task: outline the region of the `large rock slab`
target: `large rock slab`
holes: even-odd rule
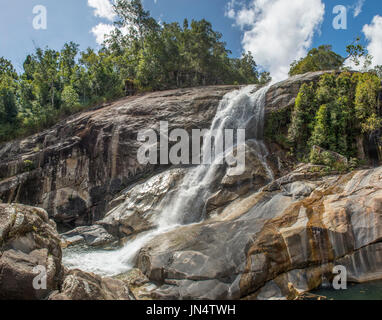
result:
[[[262,299],[274,297],[285,299],[290,295],[290,283],[300,291],[312,290],[325,281],[330,281],[333,275],[331,272],[334,265],[343,265],[348,269],[351,281],[365,281],[382,277],[382,271],[380,243],[382,239],[382,167],[374,169],[364,170],[338,176],[332,176],[310,180],[295,180],[301,173],[301,168],[279,183],[278,190],[259,192],[239,198],[226,207],[221,214],[200,224],[182,227],[174,231],[157,236],[142,249],[139,255],[137,265],[151,280],[162,285],[151,295],[156,298],[167,299],[230,299],[249,298]]]
[[[123,194],[113,200],[115,207],[109,211],[103,219],[96,223],[104,228],[111,234],[119,238],[125,238],[132,237],[142,232],[147,231],[155,227],[160,214],[162,210],[171,199],[172,194],[176,193],[187,170],[187,169],[178,168],[165,171],[139,183],[124,191]]]
[[[158,166],[138,164],[137,151],[141,143],[137,141],[137,134],[139,130],[158,129],[160,121],[169,121],[169,130],[180,128],[188,130],[209,128],[221,98],[228,92],[238,88],[238,86],[212,86],[205,87],[158,92],[122,99],[112,104],[72,116],[59,123],[50,129],[25,139],[9,142],[0,146],[0,197],[3,202],[15,202],[42,207],[58,222],[65,223],[73,226],[88,225],[102,219],[108,210],[107,204],[119,192],[133,183],[157,170]]]
[[[80,270],[71,270],[66,272],[60,291],[53,292],[49,297],[49,300],[130,300],[135,299],[134,296],[130,290],[128,284],[120,280],[106,277],[102,278],[99,276],[91,273],[87,273]]]
[[[62,277],[63,271],[61,264],[61,254],[60,240],[55,227],[55,223],[49,219],[46,211],[42,209],[19,205],[10,205],[0,204],[0,299],[41,299],[46,297],[50,291],[58,289]],[[41,273],[41,266],[46,270],[46,288],[39,289],[33,286],[34,279]]]

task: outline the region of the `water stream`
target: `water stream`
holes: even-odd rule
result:
[[[206,201],[216,189],[216,184],[220,181],[225,171],[221,169],[220,159],[233,150],[224,150],[213,159],[210,165],[202,164],[189,171],[184,178],[178,191],[171,195],[171,199],[163,199],[168,203],[161,212],[155,229],[139,235],[120,249],[112,251],[99,250],[85,251],[81,249],[66,250],[63,259],[64,264],[70,268],[78,268],[82,270],[110,276],[119,274],[127,271],[133,267],[137,254],[142,247],[157,235],[170,231],[182,225],[197,223],[203,220],[205,216],[205,205]],[[225,95],[220,103],[208,134],[219,133],[214,135],[215,146],[224,139],[224,129],[246,129],[246,138],[254,141],[259,158],[268,172],[269,177],[273,179],[273,173],[266,163],[267,149],[262,140],[264,121],[264,105],[265,97],[268,87],[264,87],[257,90],[256,86],[247,86],[241,89],[231,92]],[[209,146],[204,144],[202,152],[204,154]]]

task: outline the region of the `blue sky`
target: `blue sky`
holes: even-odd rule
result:
[[[382,20],[377,20],[376,16],[382,16],[382,1],[376,0],[227,0],[144,0],[144,5],[155,18],[168,22],[175,21],[182,22],[184,18],[193,19],[204,18],[212,22],[214,29],[221,32],[233,56],[239,56],[243,50],[253,50],[256,61],[279,78],[283,77],[290,60],[301,57],[309,48],[324,44],[332,44],[335,51],[344,55],[346,46],[357,36],[362,36],[375,56],[375,64],[382,64],[382,43]],[[33,52],[36,46],[60,49],[65,42],[73,41],[79,44],[82,50],[90,47],[98,48],[95,35],[90,31],[99,24],[111,25],[113,19],[104,7],[110,0],[22,0],[6,1],[2,0],[0,11],[0,55],[12,61],[19,72],[26,55]],[[337,30],[333,28],[333,8],[338,5],[344,5],[347,9],[347,30]],[[32,12],[35,5],[44,5],[47,10],[47,30],[37,30],[33,29],[33,20],[36,15]],[[370,26],[367,30],[368,40],[365,39],[364,25]],[[355,9],[357,5],[359,9],[355,18]]]

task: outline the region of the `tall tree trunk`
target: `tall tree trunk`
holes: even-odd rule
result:
[[[52,108],[54,108],[54,84],[52,80],[51,90],[52,90],[51,104],[52,102]]]

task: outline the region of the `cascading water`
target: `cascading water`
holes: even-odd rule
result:
[[[217,154],[209,165],[201,164],[189,171],[184,178],[179,190],[169,198],[164,199],[165,205],[158,219],[156,229],[139,235],[119,250],[111,251],[99,250],[88,252],[70,250],[64,255],[63,262],[68,268],[79,268],[83,270],[111,276],[125,272],[132,268],[136,255],[143,246],[156,236],[174,229],[182,225],[200,222],[204,217],[206,201],[214,191],[214,185],[222,178],[221,157],[233,150],[225,150],[221,154]],[[215,117],[210,128],[208,135],[213,135],[215,146],[224,139],[224,129],[245,129],[247,138],[253,141],[259,158],[271,179],[273,179],[273,174],[266,162],[267,149],[262,140],[264,120],[264,101],[268,86],[257,90],[255,86],[249,86],[226,94],[220,103]],[[207,144],[203,146],[202,154],[206,153],[211,146]],[[212,136],[207,136],[205,141]]]

